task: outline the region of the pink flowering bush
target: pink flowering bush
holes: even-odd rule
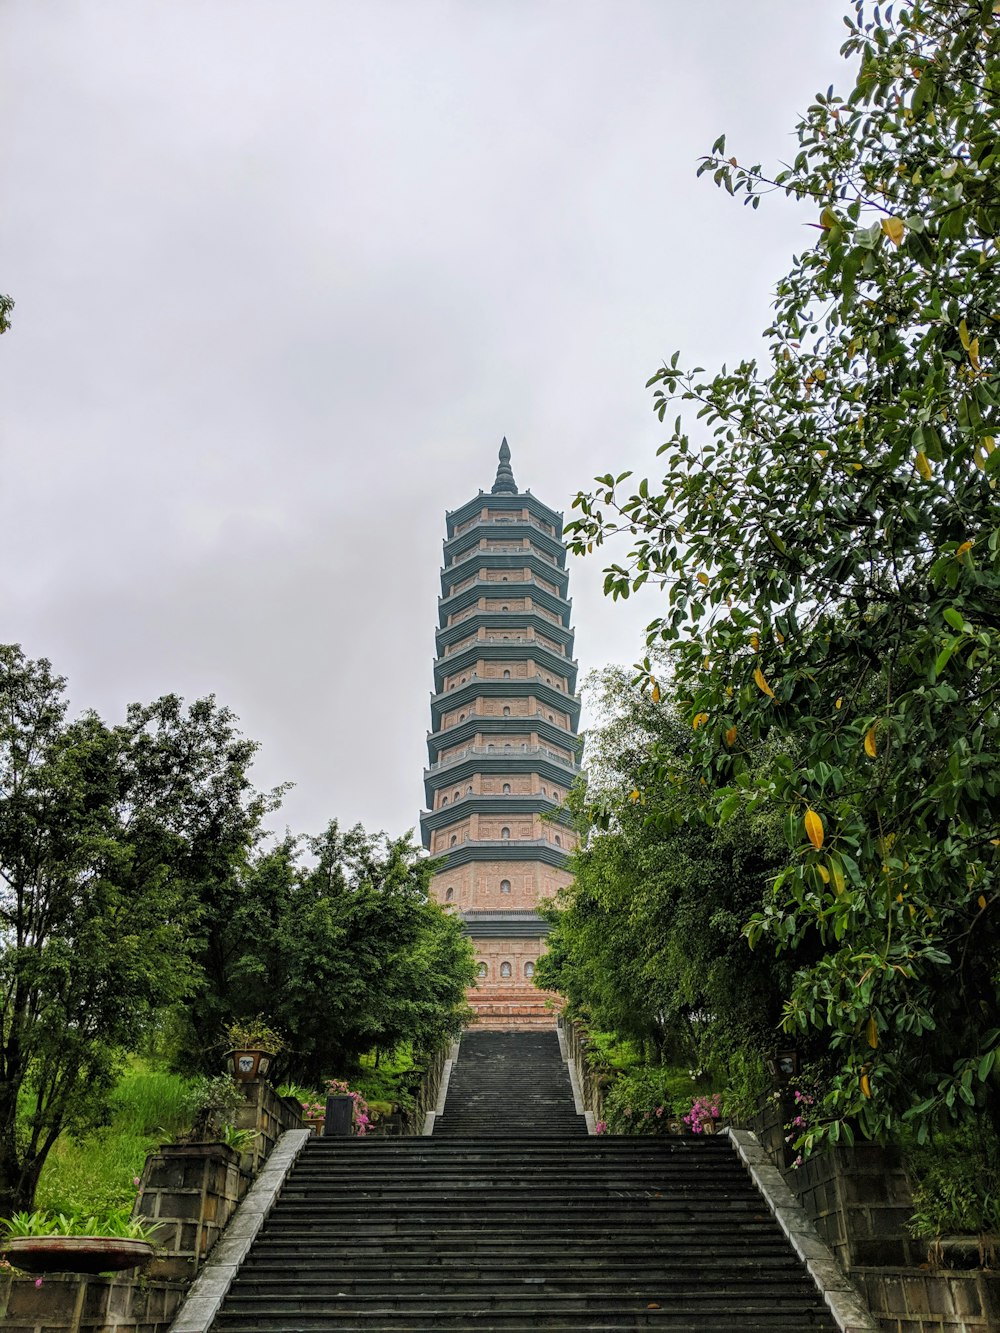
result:
[[[814,1109],[817,1098],[817,1089],[814,1085],[811,1089],[795,1089],[793,1093],[794,1115],[785,1127],[787,1132],[785,1138],[787,1143],[796,1147],[800,1147],[814,1123]],[[800,1151],[792,1163],[793,1168],[802,1165],[803,1157]]]
[[[638,1067],[620,1075],[611,1085],[605,1097],[604,1108],[605,1119],[610,1133],[643,1136],[662,1136],[679,1132],[681,1114],[692,1105],[691,1098],[701,1076],[701,1071],[680,1070],[666,1066],[651,1065]],[[716,1108],[714,1119],[719,1119],[721,1100],[717,1094],[711,1099]],[[697,1106],[707,1094],[702,1094],[695,1102]],[[700,1112],[697,1132],[702,1132]]]
[[[710,1124],[714,1130],[714,1124],[721,1116],[721,1094],[714,1094],[708,1097],[696,1097],[693,1101],[689,1111],[681,1118],[688,1126],[692,1133],[699,1134],[704,1133]]]

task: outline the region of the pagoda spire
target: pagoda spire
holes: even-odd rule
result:
[[[497,494],[518,494],[517,487],[510,465],[510,450],[505,436],[499,451],[499,464],[495,482],[490,493]]]

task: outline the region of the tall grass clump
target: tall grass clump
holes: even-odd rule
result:
[[[35,1208],[60,1213],[99,1212],[107,1208],[131,1204],[135,1194],[135,1181],[141,1174],[147,1153],[189,1127],[190,1113],[183,1108],[191,1080],[135,1065],[124,1074],[111,1099],[110,1123],[79,1139],[63,1134],[56,1143],[44,1167],[36,1195]]]

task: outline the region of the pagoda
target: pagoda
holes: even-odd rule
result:
[[[577,840],[563,802],[580,769],[579,709],[561,515],[516,486],[506,439],[502,441],[495,484],[446,516],[427,768],[424,773],[427,808],[420,816],[424,846],[440,862],[430,888],[437,901],[461,915],[476,952],[478,981],[468,995],[481,1026],[498,1028],[554,1026],[556,1012],[532,980],[547,928],[535,909],[572,880],[565,863]]]

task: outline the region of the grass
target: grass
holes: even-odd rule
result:
[[[35,1208],[58,1213],[92,1213],[132,1203],[135,1195],[135,1177],[140,1177],[147,1154],[178,1132],[188,1127],[182,1105],[190,1082],[178,1076],[152,1071],[138,1063],[127,1071],[113,1094],[111,1122],[80,1140],[63,1133],[46,1159],[36,1195]]]
[[[408,1098],[408,1086],[417,1076],[417,1068],[410,1043],[404,1043],[390,1055],[382,1054],[376,1067],[374,1052],[361,1056],[360,1071],[350,1079],[351,1086],[360,1091],[369,1103],[391,1103],[397,1105],[404,1104]]]

